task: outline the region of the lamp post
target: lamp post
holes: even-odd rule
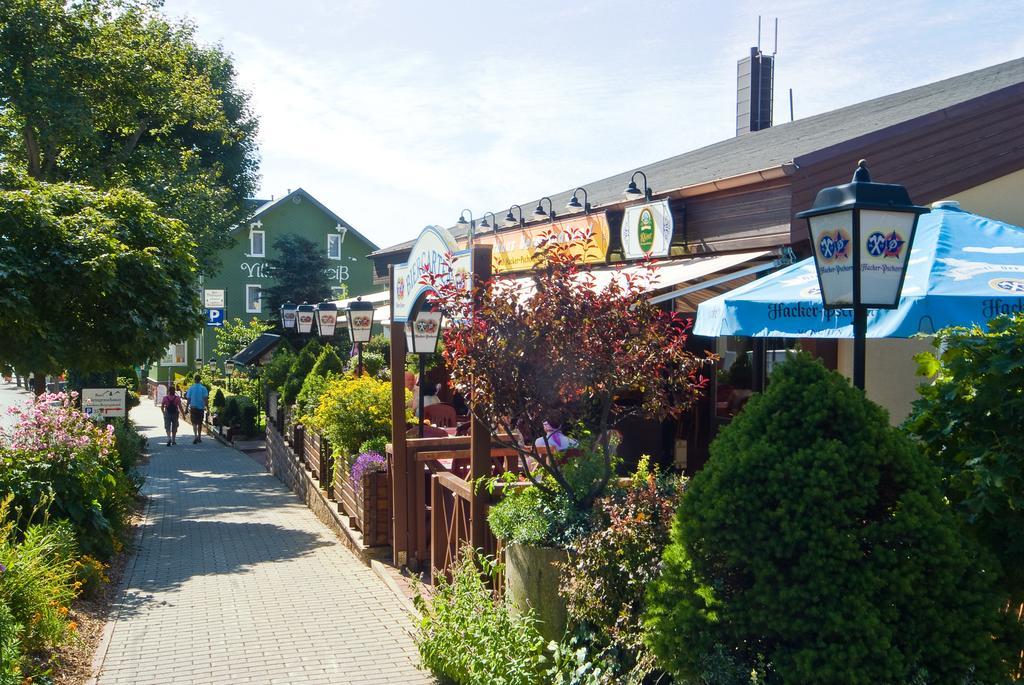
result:
[[[898,305],[919,216],[931,210],[912,203],[904,186],[872,182],[865,160],[860,160],[851,183],[820,189],[811,208],[795,215],[807,220],[823,304],[826,309],[852,309],[854,336],[853,385],[863,391],[865,385],[865,364],[867,308],[895,309]]]
[[[419,355],[419,379],[420,387],[418,407],[419,427],[419,437],[423,437],[424,407],[425,360],[426,356],[435,352],[443,316],[441,312],[433,312],[420,310],[415,318],[406,324],[406,334],[407,342],[413,353]]]
[[[476,226],[472,212],[468,209],[463,209],[457,222],[457,225],[467,229],[467,247],[472,247],[473,240]],[[468,212],[469,218],[468,223],[465,217]]]
[[[628,185],[624,192],[627,198],[631,200],[639,199],[643,198],[649,201],[652,199],[653,192],[649,186],[645,172],[639,170],[634,172]],[[636,178],[639,174],[643,179],[643,192],[639,189],[636,183]]]
[[[227,359],[224,363],[224,367],[227,385],[228,385],[228,390],[232,392],[234,391],[232,382],[235,366],[235,362],[231,359]]]
[[[576,211],[581,210],[585,213],[589,213],[591,206],[588,200],[588,194],[585,188],[579,187],[573,191],[572,196],[566,206],[566,208],[572,211]],[[581,191],[583,192],[583,202],[582,205],[576,195]]]
[[[363,371],[362,344],[369,341],[371,337],[374,314],[374,309],[371,303],[361,301],[361,297],[349,304],[347,316],[351,341],[358,346],[358,376],[361,377]]]

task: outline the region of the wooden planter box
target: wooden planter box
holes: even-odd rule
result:
[[[362,486],[356,495],[356,519],[357,527],[363,534],[364,544],[371,546],[382,546],[390,544],[391,522],[388,480],[386,471],[378,471],[364,474]]]
[[[357,495],[345,468],[337,468],[333,486],[335,497],[339,503],[339,510],[348,516],[350,526],[362,532],[364,544],[368,546],[384,546],[390,544],[391,527],[390,492],[386,471],[364,473],[362,486]]]

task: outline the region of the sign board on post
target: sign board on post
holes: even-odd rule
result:
[[[394,321],[403,323],[408,320],[416,303],[421,295],[428,290],[433,290],[430,285],[422,282],[425,273],[442,274],[448,272],[446,277],[453,279],[459,287],[468,290],[472,287],[470,250],[456,251],[456,242],[447,230],[436,226],[428,226],[423,230],[412,249],[407,263],[394,265],[394,286],[392,294],[394,306]]]
[[[220,327],[224,326],[225,312],[224,308],[206,308],[207,327]]]
[[[91,418],[98,419],[121,417],[126,417],[126,388],[82,388],[82,407],[85,414]]]
[[[621,227],[621,234],[623,255],[626,260],[640,259],[646,256],[653,257],[668,257],[674,226],[668,199],[662,201],[628,207],[625,211]]]
[[[225,291],[222,289],[206,289],[204,292],[204,308],[225,308]]]

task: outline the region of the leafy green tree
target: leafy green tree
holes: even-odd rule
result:
[[[754,398],[712,444],[709,463],[693,477],[677,513],[661,577],[651,588],[647,619],[651,644],[662,665],[676,676],[706,683],[709,669],[745,673],[744,684],[755,674],[759,683],[831,683],[860,684],[925,682],[935,684],[990,683],[1007,681],[1007,643],[992,638],[1004,633],[1001,594],[993,585],[996,562],[960,532],[959,523],[941,496],[938,471],[905,433],[890,426],[884,410],[804,353],[776,368],[767,392]]]
[[[1002,561],[1005,588],[1016,606],[1024,602],[1024,389],[1024,316],[993,318],[986,331],[978,327],[944,329],[934,337],[939,354],[924,353],[917,357],[922,375],[935,376],[934,383],[920,386],[921,395],[907,424],[942,470],[945,493],[972,532]]]
[[[193,235],[204,271],[216,266],[216,250],[229,244],[228,228],[245,217],[244,200],[256,189],[258,161],[255,145],[257,122],[250,109],[247,95],[238,88],[231,59],[220,48],[198,46],[193,24],[168,22],[157,10],[157,3],[139,0],[1,0],[0,5],[0,158],[20,166],[36,181],[84,183],[99,189],[131,187],[155,201],[158,213],[181,220]]]
[[[5,332],[0,338],[0,359],[20,369],[35,371],[37,378],[71,367],[81,372],[108,371],[131,361],[162,356],[169,342],[186,338],[201,324],[201,311],[195,283],[195,243],[179,221],[162,215],[156,204],[130,188],[102,191],[65,183],[40,183],[0,166],[0,312]]]
[[[281,304],[289,301],[298,304],[306,302],[313,304],[332,297],[331,283],[327,275],[328,259],[320,246],[301,236],[294,234],[285,234],[276,240],[273,245],[279,256],[268,261],[275,280],[273,284],[263,290],[263,296],[270,312],[277,312]]]
[[[243,350],[263,334],[273,329],[274,324],[253,317],[250,321],[246,322],[237,317],[231,321],[227,321],[216,333],[216,340],[214,348],[215,355],[223,360],[229,358]]]

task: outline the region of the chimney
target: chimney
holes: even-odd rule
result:
[[[736,136],[771,127],[772,122],[774,56],[765,54],[757,47],[751,47],[749,56],[739,61],[737,67],[737,93]]]

